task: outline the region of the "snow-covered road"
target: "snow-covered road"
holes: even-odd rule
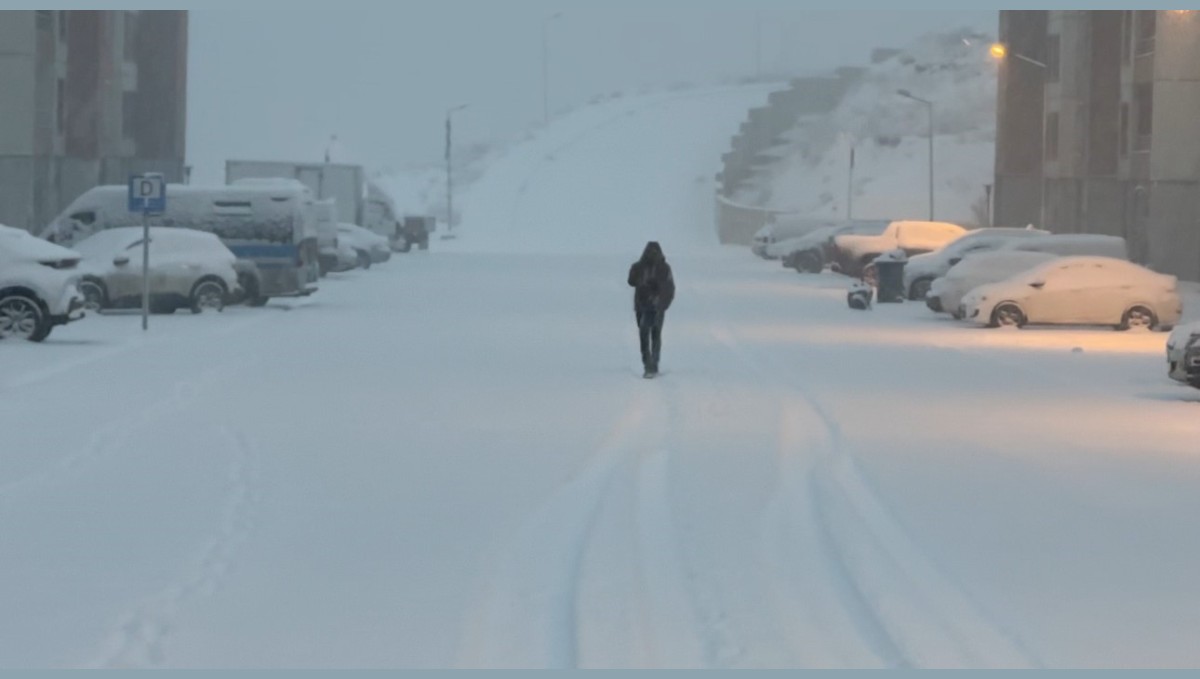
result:
[[[1196,666],[1200,628],[1200,394],[1166,380],[1162,334],[1083,330],[998,332],[959,326],[912,304],[849,311],[842,277],[798,275],[736,249],[704,244],[712,228],[696,220],[711,195],[700,189],[693,145],[713,147],[761,92],[746,88],[737,98],[699,97],[685,126],[670,103],[620,119],[660,131],[648,156],[674,159],[601,174],[616,186],[576,186],[576,195],[633,193],[648,184],[682,215],[669,223],[591,214],[584,227],[562,219],[572,200],[561,183],[525,182],[527,171],[494,175],[478,186],[462,236],[367,271],[331,276],[311,299],[207,316],[156,317],[144,338],[136,316],[102,316],[61,328],[43,345],[2,343],[0,356],[0,667],[551,667]],[[647,237],[661,237],[680,288],[665,327],[662,378],[641,380],[626,269]],[[635,132],[613,122],[580,142],[597,167],[612,168],[602,152]],[[612,112],[590,111],[550,133],[576,138]],[[551,175],[586,177],[587,159],[564,151]],[[531,152],[501,161],[526,170],[545,159],[536,139]],[[502,186],[524,184],[521,204],[488,221],[514,198]]]
[[[667,322],[662,379],[640,380],[621,257],[428,253],[326,284],[321,296],[291,308],[235,309],[217,318],[157,317],[149,340],[138,339],[137,317],[99,317],[66,329],[43,346],[3,345],[4,444],[0,481],[0,660],[4,666],[924,666],[1194,664],[1200,541],[1192,525],[1200,507],[1200,395],[1165,381],[1160,336],[1096,331],[997,333],[950,325],[914,306],[848,311],[836,276],[804,277],[754,260],[741,249],[674,258],[681,290]]]

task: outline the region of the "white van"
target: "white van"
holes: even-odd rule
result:
[[[152,226],[188,228],[215,233],[238,258],[254,263],[254,269],[242,269],[242,283],[248,304],[262,305],[271,297],[292,297],[312,294],[317,289],[313,282],[319,267],[316,228],[310,207],[311,197],[294,188],[285,186],[223,186],[209,187],[169,184],[166,191],[166,212],[148,218]],[[126,185],[96,186],[73,201],[42,233],[43,238],[67,246],[100,230],[141,224],[142,215],[128,212]]]

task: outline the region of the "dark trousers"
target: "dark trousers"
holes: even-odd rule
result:
[[[645,369],[649,371],[657,371],[661,348],[661,335],[664,317],[665,313],[649,309],[638,311],[637,318],[642,358]]]

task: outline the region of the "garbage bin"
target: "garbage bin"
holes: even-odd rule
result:
[[[884,253],[875,259],[873,263],[877,273],[878,288],[875,300],[879,303],[898,303],[903,301],[905,297],[903,271],[907,261],[907,256],[903,250],[898,249]]]

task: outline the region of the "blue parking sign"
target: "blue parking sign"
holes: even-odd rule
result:
[[[159,173],[149,173],[140,175],[132,175],[129,180],[128,203],[129,212],[138,212],[146,214],[164,212],[166,203],[166,182],[164,176]]]

